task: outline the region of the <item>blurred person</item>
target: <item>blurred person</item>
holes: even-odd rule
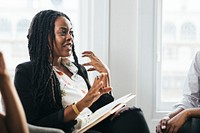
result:
[[[0,51],[0,90],[4,105],[4,108],[5,112],[3,113],[0,112],[0,132],[3,133],[29,133],[27,123],[24,111],[17,93],[15,88],[11,82],[11,80],[7,71],[3,55]]]
[[[176,132],[183,133],[199,133],[200,131],[200,51],[198,51],[195,56],[193,60],[187,75],[184,86],[183,93],[183,100],[175,105],[175,110],[170,113],[159,121],[158,125],[156,127],[156,132],[159,133],[178,133]]]

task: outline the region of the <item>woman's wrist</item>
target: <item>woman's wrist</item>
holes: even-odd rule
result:
[[[81,114],[80,113],[79,109],[77,107],[76,102],[72,104],[72,108],[73,110],[76,114],[77,115]]]
[[[187,119],[191,117],[192,115],[192,111],[191,113],[190,109],[186,109],[183,111]]]
[[[81,101],[80,101],[76,103],[76,106],[79,112],[80,112],[85,108],[87,107],[85,106],[84,105]]]

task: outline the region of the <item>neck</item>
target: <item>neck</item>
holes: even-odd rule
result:
[[[61,57],[57,58],[56,59],[55,57],[53,66],[61,66]]]

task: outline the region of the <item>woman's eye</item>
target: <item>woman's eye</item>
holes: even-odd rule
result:
[[[70,31],[69,34],[72,35],[73,35],[73,31]]]
[[[66,30],[63,30],[59,33],[63,36],[67,35],[66,34]]]
[[[69,31],[69,32],[66,30],[61,30],[60,33],[61,36],[66,36],[68,34],[73,35],[73,31]]]

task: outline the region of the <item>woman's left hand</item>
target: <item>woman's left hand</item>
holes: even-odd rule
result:
[[[87,70],[89,71],[95,71],[95,70],[99,72],[100,73],[107,73],[108,75],[108,69],[101,61],[92,51],[85,51],[82,53],[82,57],[88,57],[90,60],[90,62],[87,62],[81,65],[85,66],[89,66],[91,67]]]

